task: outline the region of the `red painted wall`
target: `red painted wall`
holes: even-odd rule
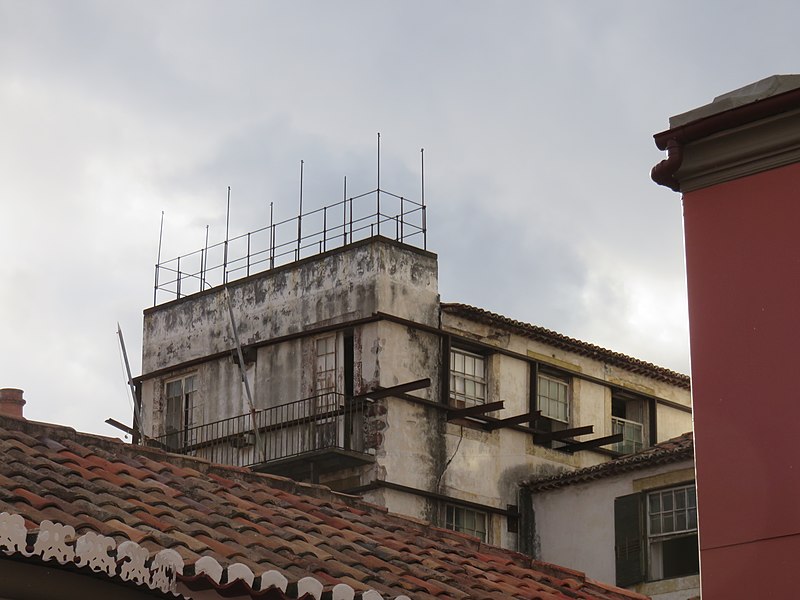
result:
[[[684,194],[684,218],[689,304],[703,600],[722,598],[800,598],[797,586],[787,590],[786,583],[795,579],[795,565],[800,554],[800,165],[796,164]]]

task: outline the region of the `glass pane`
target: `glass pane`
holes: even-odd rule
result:
[[[661,534],[661,527],[660,518],[656,515],[650,516],[650,534]]]
[[[676,515],[676,531],[682,531],[687,529],[687,518],[686,513],[682,512],[678,512]]]
[[[687,505],[691,507],[695,507],[696,505],[696,491],[695,486],[692,486],[688,491]]]
[[[671,511],[673,508],[673,497],[672,492],[664,492],[662,496],[663,511]]]
[[[168,398],[180,397],[182,394],[182,383],[179,379],[178,381],[168,382],[166,388],[166,393]]]
[[[665,513],[661,516],[663,517],[663,533],[675,531],[673,513]]]
[[[675,505],[676,509],[684,509],[686,505],[686,489],[682,490],[677,490],[675,493]]]
[[[651,494],[649,497],[649,510],[650,514],[660,512],[660,494]]]
[[[689,509],[688,514],[688,529],[697,529],[697,514],[696,509]]]

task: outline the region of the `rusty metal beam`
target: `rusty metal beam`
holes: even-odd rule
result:
[[[540,411],[535,411],[507,418],[488,421],[485,427],[487,430],[492,431],[512,425],[516,425],[525,422],[529,422],[534,420],[540,416]]]
[[[374,400],[397,395],[430,387],[431,383],[430,378],[426,378],[386,388],[379,388],[375,390],[354,396],[356,399],[367,398]]]
[[[449,408],[447,412],[447,419],[448,421],[459,418],[470,417],[481,417],[485,416],[485,413],[500,410],[505,406],[503,400],[486,404],[480,404],[464,408],[455,409]]]
[[[572,453],[575,452],[594,448],[610,444],[619,442],[623,440],[623,433],[620,433],[612,435],[581,442],[574,442],[558,449],[560,450]]]
[[[569,437],[589,434],[593,433],[593,425],[589,425],[587,426],[583,426],[549,432],[536,433],[536,437],[537,441],[550,441],[554,439],[559,440]]]

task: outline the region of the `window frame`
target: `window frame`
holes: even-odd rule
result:
[[[487,355],[460,347],[449,347],[449,367],[448,372],[449,404],[461,408],[486,404],[488,400],[489,368]],[[478,361],[482,364],[482,376],[467,372],[467,360]],[[483,391],[482,397],[475,393],[471,394],[467,393],[467,388],[470,383],[474,385],[477,390],[480,385]],[[456,370],[457,355],[464,357],[464,369]],[[463,393],[456,390],[459,380],[463,382]]]
[[[163,422],[164,434],[168,436],[174,436],[173,442],[176,447],[182,447],[187,443],[188,430],[202,425],[202,407],[199,401],[199,377],[198,372],[195,371],[164,380],[164,417]],[[179,428],[173,428],[171,422],[170,415],[175,412],[175,408],[170,408],[171,400],[176,400],[180,403],[176,410],[179,418]],[[170,386],[180,382],[180,395],[170,395]],[[187,392],[185,383],[191,379],[193,388]]]
[[[690,576],[697,573],[690,573],[664,576],[663,551],[663,546],[665,542],[693,537],[698,540],[698,527],[696,493],[696,482],[687,484],[646,491],[643,495],[644,506],[643,513],[645,518],[644,531],[646,546],[647,568],[647,581],[658,581],[677,577]],[[670,531],[663,532],[666,515],[670,516],[673,523],[677,523],[679,510],[684,513],[686,525],[683,529],[674,528]],[[683,507],[678,507],[676,492],[682,492],[685,503]],[[659,532],[653,533],[653,519],[655,515],[659,516]],[[664,497],[671,498],[672,509],[664,510]],[[653,504],[652,499],[658,497],[659,510],[653,513]],[[694,528],[689,526],[693,512]]]
[[[452,503],[445,503],[443,507],[443,516],[442,523],[444,528],[475,537],[484,543],[489,543],[489,535],[490,515],[486,512]],[[461,514],[461,525],[457,526],[456,517],[457,512]],[[466,527],[468,517],[471,517],[474,527]],[[478,523],[478,517],[481,517],[482,530],[477,527]]]
[[[535,410],[540,411],[540,417],[547,419],[555,423],[566,425],[568,427],[571,422],[572,400],[571,378],[538,369],[536,375],[536,399]],[[551,384],[563,385],[565,392],[565,418],[561,418],[547,414],[542,407],[542,379]],[[554,398],[548,395],[546,398],[548,402],[548,410],[553,402],[560,403],[560,399]]]
[[[658,488],[653,488],[614,498],[614,528],[616,584],[621,587],[629,587],[638,583],[660,581],[683,577],[695,576],[699,574],[699,557],[695,571],[677,574],[664,575],[663,553],[659,555],[654,546],[673,540],[687,540],[693,537],[697,547],[699,527],[650,535],[650,498],[655,495],[661,496],[668,492],[674,493],[679,490],[694,490],[694,505],[690,507],[689,496],[686,496],[688,508],[694,508],[696,517],[696,482],[692,481],[685,482]],[[656,560],[663,561],[656,566]]]
[[[648,448],[650,435],[649,426],[651,408],[648,399],[634,394],[621,393],[614,391],[612,397],[611,426],[610,430],[612,434],[623,433],[623,440],[614,444],[610,449],[621,454],[632,454]],[[623,417],[615,414],[615,403],[624,402],[626,416]],[[639,412],[639,418],[629,418],[630,407],[636,405]],[[626,432],[638,430],[640,434],[638,440],[634,437],[625,438]]]

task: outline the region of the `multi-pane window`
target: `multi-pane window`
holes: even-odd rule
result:
[[[318,394],[322,394],[336,391],[336,336],[332,336],[323,337],[316,340],[315,392]]]
[[[486,400],[486,366],[484,357],[473,353],[458,349],[451,349],[450,358],[450,396],[457,406],[470,406],[485,404]]]
[[[697,521],[696,490],[694,484],[677,488],[652,492],[647,495],[647,525],[649,553],[649,580],[656,580],[698,573]]]
[[[474,536],[485,542],[487,534],[487,517],[486,513],[458,506],[447,504],[445,507],[445,528]]]
[[[569,423],[569,387],[567,382],[547,375],[539,374],[537,384],[537,406],[540,411],[542,416],[564,423]]]
[[[337,383],[336,336],[331,335],[316,339],[315,389],[315,417],[309,424],[313,435],[309,435],[307,439],[314,444],[314,448],[324,448],[338,445],[338,429],[337,412],[340,407],[341,398],[337,393]]]
[[[190,375],[185,377],[167,382],[165,392],[166,397],[165,432],[168,436],[167,444],[171,449],[176,449],[185,445],[187,432],[190,428],[199,424],[199,415],[200,409],[197,402],[197,375]]]

